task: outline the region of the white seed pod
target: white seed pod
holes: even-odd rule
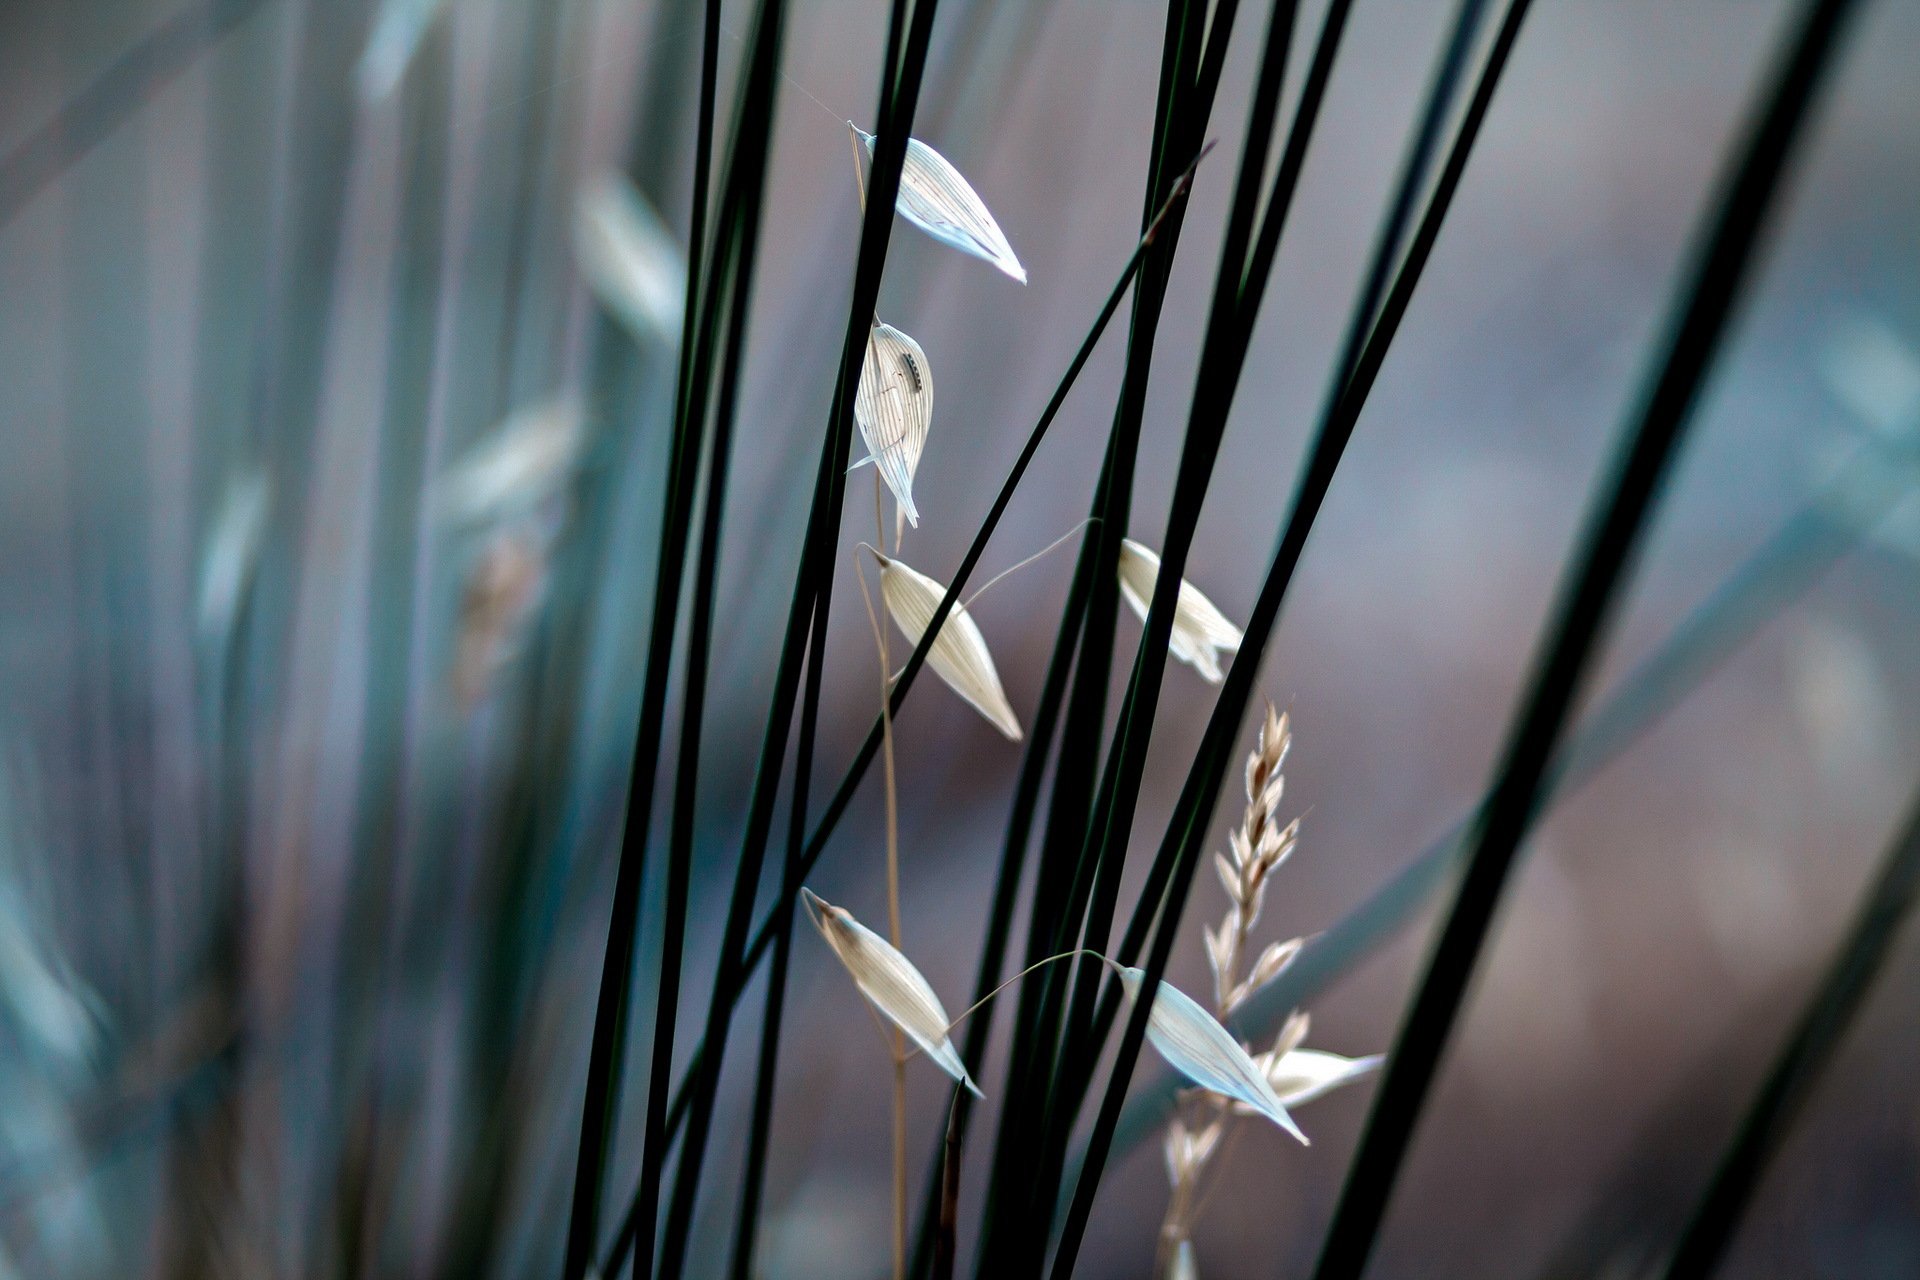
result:
[[[803,887],[802,898],[812,922],[849,972],[861,992],[882,1015],[901,1029],[936,1065],[978,1097],[984,1096],[969,1076],[949,1036],[950,1021],[943,1005],[925,978],[898,949],[856,920],[850,913],[825,901]]]
[[[1337,1088],[1364,1077],[1378,1069],[1385,1060],[1384,1055],[1349,1058],[1321,1051],[1295,1048],[1265,1063],[1265,1075],[1276,1097],[1287,1107],[1296,1107],[1316,1099]],[[1258,1114],[1251,1108],[1236,1106],[1244,1114]]]
[[[1183,579],[1179,587],[1168,649],[1175,658],[1193,666],[1208,683],[1220,683],[1223,677],[1218,654],[1237,652],[1243,641],[1243,633],[1205,596]],[[1160,567],[1159,555],[1131,539],[1123,539],[1119,556],[1118,571],[1122,595],[1136,614],[1144,621],[1150,607]]]
[[[875,464],[909,524],[917,528],[917,512],[912,495],[912,481],[930,431],[933,407],[933,386],[926,354],[913,338],[889,325],[877,324],[871,329],[855,403],[855,419],[870,455],[853,466],[857,468],[870,462]]]
[[[438,478],[434,498],[435,515],[451,526],[469,526],[531,511],[570,478],[584,439],[585,417],[578,399],[561,397],[519,409]]]
[[[687,286],[687,263],[679,242],[654,209],[624,175],[613,169],[602,169],[584,184],[575,200],[573,242],[577,266],[600,304],[626,327],[635,339],[673,349],[680,339]]]
[[[1291,1118],[1262,1070],[1231,1034],[1201,1006],[1167,982],[1160,982],[1149,1015],[1146,1038],[1173,1068],[1199,1086],[1247,1105],[1252,1111],[1267,1118],[1305,1144],[1309,1141]],[[1137,1002],[1146,975],[1140,968],[1113,966],[1129,999]]]
[[[954,248],[987,261],[1024,285],[1028,281],[1026,272],[985,203],[956,168],[939,153],[917,139],[909,138],[896,205],[899,214],[934,238]],[[854,128],[871,158],[875,147],[875,136]]]
[[[356,86],[363,101],[376,102],[386,98],[401,82],[427,31],[445,5],[445,0],[384,0],[374,21],[364,50],[355,70]]]
[[[929,651],[926,663],[952,688],[1011,740],[1020,741],[1023,732],[1006,696],[981,630],[957,600]],[[890,614],[908,640],[917,646],[945,594],[944,586],[900,561],[881,556],[881,592]]]

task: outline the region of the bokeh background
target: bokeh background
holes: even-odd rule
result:
[[[698,7],[624,0],[445,0],[394,93],[369,97],[354,79],[375,8],[365,0],[19,0],[0,8],[0,1173],[0,1276],[556,1274],[644,651],[672,353],[609,318],[576,265],[578,193],[612,164],[684,235]],[[1853,908],[1920,770],[1920,509],[1898,501],[1920,433],[1920,6],[1867,4],[1804,151],[1609,641],[1600,693],[1810,502],[1845,552],[1590,784],[1554,804],[1532,839],[1396,1197],[1374,1276],[1628,1275],[1666,1243]],[[1489,775],[1560,572],[1655,347],[1691,238],[1793,6],[1744,0],[1543,0],[1531,15],[1450,219],[1308,546],[1260,684],[1295,724],[1286,795],[1304,836],[1267,900],[1269,937],[1325,930],[1470,808]],[[1134,242],[1164,13],[1144,0],[948,0],[916,131],[972,178],[1031,272],[1026,288],[900,227],[879,311],[925,346],[940,395],[905,557],[935,577],[950,573]],[[859,207],[844,118],[870,123],[887,14],[879,0],[795,0],[745,379],[699,798],[688,1007],[704,1007],[850,287]],[[1189,563],[1189,577],[1236,618],[1252,604],[1379,214],[1452,6],[1365,0],[1356,7]],[[1728,1274],[1854,1277],[1920,1275],[1920,950],[1907,938],[1763,1188]],[[836,961],[809,933],[797,941],[770,1177],[766,1275],[884,1275],[889,1195],[885,1056]],[[907,949],[943,992],[970,982],[1019,753],[946,689],[924,684],[898,722]],[[1371,1095],[1365,1083],[1303,1109],[1310,1150],[1262,1132],[1240,1140],[1196,1236],[1206,1277],[1296,1275],[1309,1268]],[[1158,345],[1131,535],[1159,542],[1263,14],[1248,13],[1229,65]],[[1084,513],[1117,388],[1118,334],[1088,366],[986,556],[992,573],[1061,536]],[[454,520],[442,497],[509,417],[574,397],[587,422],[533,494]],[[1424,954],[1426,916],[1312,1004],[1316,1045],[1352,1055],[1386,1049]],[[1017,711],[1033,706],[1069,569],[1061,552],[999,584],[976,608]],[[850,569],[835,592],[817,783],[823,796],[871,723],[877,671]],[[1090,1276],[1147,1275],[1166,1182],[1152,1141],[1109,1171],[1080,1268]],[[863,789],[811,883],[870,921],[885,910],[878,777]],[[1155,840],[1212,696],[1183,666],[1169,671],[1135,841]],[[721,1270],[749,1080],[727,1076],[695,1271]],[[645,1018],[637,1018],[613,1197],[637,1168]],[[913,1073],[915,1151],[934,1142],[946,1091]],[[749,6],[730,3],[720,102],[729,103]],[[1197,925],[1170,972],[1189,991],[1207,986]],[[658,932],[643,912],[638,997],[650,1001]],[[865,480],[848,486],[848,545],[873,519]],[[1206,876],[1188,915],[1211,919],[1223,904]],[[1874,496],[1833,498],[1842,460]]]

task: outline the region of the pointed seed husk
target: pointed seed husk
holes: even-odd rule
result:
[[[889,325],[877,324],[871,329],[855,403],[855,419],[870,455],[854,466],[873,461],[909,524],[917,528],[918,515],[912,494],[913,478],[930,432],[933,408],[933,388],[929,364],[922,348],[912,337]]]
[[[909,138],[896,205],[899,214],[937,240],[990,263],[1024,285],[1028,276],[987,206],[959,171],[938,152],[917,139]],[[875,145],[875,136],[856,129],[871,159]]]
[[[1161,981],[1149,1014],[1146,1037],[1169,1065],[1197,1085],[1245,1104],[1306,1144],[1308,1140],[1288,1114],[1286,1108],[1253,1058],[1210,1013],[1171,984]],[[1146,976],[1139,967],[1114,967],[1129,1000],[1137,1001]]]
[[[900,1028],[935,1064],[976,1096],[984,1096],[969,1076],[949,1036],[950,1018],[926,979],[896,947],[860,923],[848,911],[828,903],[803,886],[802,897],[810,919],[852,977],[861,992],[880,1014]]]
[[[579,401],[567,395],[526,406],[516,411],[437,479],[433,501],[436,517],[452,526],[471,526],[530,512],[569,480],[585,439],[585,416]]]
[[[927,662],[939,676],[1010,740],[1021,741],[1022,729],[1009,703],[984,638],[968,611],[957,600],[929,651]],[[945,587],[896,559],[882,557],[881,591],[889,612],[908,639],[917,646],[945,594]]]
[[[1372,1073],[1384,1063],[1384,1054],[1352,1058],[1316,1050],[1295,1048],[1281,1056],[1265,1073],[1277,1097],[1288,1107],[1297,1107]]]
[[[1194,667],[1207,682],[1217,684],[1224,678],[1218,654],[1237,652],[1243,641],[1243,633],[1202,593],[1183,579],[1178,589],[1175,612],[1169,638],[1169,652],[1177,659]],[[1132,610],[1144,621],[1148,615],[1160,567],[1159,555],[1132,539],[1123,539],[1119,556],[1118,573],[1122,594]]]

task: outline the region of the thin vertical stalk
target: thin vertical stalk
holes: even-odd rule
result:
[[[1352,311],[1320,417],[1329,422],[1363,355],[1409,217],[1426,180],[1433,148],[1452,103],[1455,90],[1479,25],[1483,0],[1464,0],[1426,97],[1361,288]],[[1122,963],[1131,963],[1145,943],[1147,929],[1152,925],[1171,866],[1172,846],[1165,846],[1153,866],[1118,951]],[[1473,139],[1465,125],[1453,151],[1455,161],[1430,202],[1424,222],[1436,230]],[[1119,1006],[1119,990],[1109,986],[1086,1034],[1084,1054],[1091,1058],[1104,1042]],[[1424,249],[1418,258],[1408,259],[1409,282],[1416,278],[1424,261]],[[1080,1105],[1091,1074],[1079,1076],[1075,1108]],[[1264,154],[1249,147],[1248,157]],[[1497,76],[1498,64],[1489,64]]]
[[[824,657],[825,627],[830,611],[855,391],[877,299],[913,114],[918,100],[936,6],[935,0],[919,0],[908,19],[903,2],[895,5],[896,28],[889,35],[888,74],[883,77],[874,156],[868,176],[869,198],[863,219],[852,301],[809,522],[747,825],[726,922],[698,1070],[693,1076],[685,1135],[670,1217],[682,1237],[689,1231],[733,1009],[746,975],[741,959],[770,830],[774,798],[799,679],[801,644],[807,644],[806,680],[796,752],[796,774],[810,770]],[[897,80],[892,49],[900,48]]]
[[[711,281],[703,292],[699,269],[705,245],[719,29],[719,0],[707,0],[695,152],[688,278],[666,494],[662,518],[646,673],[628,789],[628,800],[586,1081],[581,1136],[563,1271],[566,1280],[582,1277],[593,1257],[600,1199],[620,1085],[635,938],[671,663],[687,544],[691,490],[699,458],[705,403],[694,403],[695,387],[703,387],[706,370],[702,362],[711,358],[711,302],[719,283]],[[643,1199],[657,1199],[661,1164],[659,1109],[653,1100],[670,1070],[688,875],[682,859],[672,858],[668,870],[666,929],[656,1014],[652,1074],[642,1170]],[[652,1214],[639,1226],[645,1237],[640,1256],[652,1263]]]
[[[1547,646],[1481,816],[1461,884],[1391,1057],[1315,1271],[1318,1280],[1360,1276],[1371,1252],[1397,1175],[1487,934],[1519,844],[1537,808],[1549,762],[1690,415],[1732,313],[1763,226],[1851,5],[1850,0],[1813,0],[1805,12],[1709,226],[1701,256],[1680,299],[1670,340],[1649,385],[1630,443],[1607,488],[1608,497],[1589,530],[1554,617]]]
[[[749,970],[741,958],[765,851],[802,672],[808,677],[795,764],[796,805],[803,805],[810,771],[825,635],[852,424],[853,393],[884,265],[914,105],[917,101],[935,9],[934,0],[921,0],[908,20],[903,1],[894,5],[895,26],[907,27],[897,86],[891,74],[883,74],[875,149],[868,175],[870,198],[864,217],[852,299],[829,420],[816,473],[814,494],[780,656],[726,924],[705,1034],[685,1091],[688,1121],[670,1217],[689,1229],[731,1014]],[[646,1197],[637,1194],[602,1263],[602,1272],[611,1272],[634,1244]],[[902,37],[897,29],[889,35],[889,69]]]
[[[898,785],[889,686],[891,663],[887,629],[875,611],[862,569],[858,581],[876,646],[882,738],[885,824],[885,862],[889,939],[896,951],[903,950],[900,905]],[[904,1280],[906,1263],[906,1049],[903,1031],[895,1025],[889,1038],[892,1057],[893,1201],[893,1273],[896,1280]],[[877,545],[884,545],[884,498],[881,477],[875,467],[873,485]]]
[[[1143,264],[1134,293],[1127,355],[1110,434],[1090,512],[1098,522],[1083,543],[1074,574],[1083,594],[1074,602],[1085,614],[1077,629],[1062,622],[1062,643],[1078,642],[1035,887],[1025,964],[1077,942],[1076,915],[1066,901],[1091,804],[1114,647],[1119,588],[1112,572],[1130,519],[1133,474],[1153,356],[1172,263],[1184,222],[1184,206],[1177,206]],[[1007,1088],[995,1144],[980,1254],[982,1272],[1006,1268],[1044,1229],[1045,1211],[1038,1202],[1053,1193],[1047,1179],[1044,1125],[1054,1057],[1054,1031],[1063,1010],[1064,977],[1050,973],[1022,990],[1016,1010]],[[1169,3],[1154,131],[1141,216],[1143,227],[1157,219],[1155,211],[1176,185],[1175,175],[1198,153],[1213,101],[1195,90],[1196,69],[1202,64],[1205,4]],[[1230,27],[1221,25],[1214,39],[1227,40]]]
[[[1290,511],[1247,626],[1243,645],[1227,675],[1170,821],[1141,903],[1149,921],[1157,904],[1160,919],[1145,967],[1144,989],[1153,990],[1164,972],[1218,791],[1231,764],[1239,724],[1249,704],[1263,654],[1314,519],[1430,254],[1528,7],[1528,0],[1514,0],[1503,20],[1420,225],[1355,368],[1348,377],[1320,427],[1290,504]],[[1063,1276],[1071,1270],[1143,1038],[1150,1001],[1139,1001],[1128,1018],[1063,1229],[1054,1272]]]

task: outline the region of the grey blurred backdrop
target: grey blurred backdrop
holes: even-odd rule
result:
[[[0,190],[0,984],[0,1275],[460,1273],[476,1203],[496,1206],[484,1272],[556,1271],[642,658],[671,363],[639,355],[596,382],[608,329],[574,266],[575,193],[652,129],[645,194],[684,231],[693,33],[636,0],[448,0],[400,94],[366,103],[351,85],[366,3],[216,3],[97,140],[59,107],[191,7],[167,0],[16,1],[0,8],[0,156],[86,139],[71,166]],[[1487,776],[1578,521],[1628,411],[1689,239],[1788,11],[1773,0],[1546,0],[1531,16],[1450,220],[1309,544],[1260,684],[1294,719],[1286,803],[1304,837],[1267,900],[1274,937],[1324,930],[1470,806]],[[1419,1136],[1372,1275],[1585,1275],[1670,1233],[1852,908],[1920,767],[1920,517],[1911,504],[1858,530],[1856,547],[1536,832]],[[949,574],[1133,244],[1164,14],[1143,0],[944,3],[918,132],[971,177],[1031,272],[1025,288],[901,228],[879,310],[925,346],[941,395],[905,557],[937,578]],[[1920,5],[1884,0],[1856,27],[1611,637],[1602,689],[1812,497],[1847,452],[1916,433],[1920,284]],[[886,22],[880,0],[794,3],[733,483],[699,821],[689,999],[703,1001],[787,599],[858,231],[845,117],[869,125]],[[1367,0],[1356,7],[1188,570],[1231,617],[1250,607],[1385,193],[1452,6]],[[1908,937],[1757,1201],[1729,1275],[1920,1275],[1920,951]],[[770,1180],[769,1275],[882,1275],[888,1207],[885,1060],[830,953],[799,939]],[[899,719],[905,930],[914,958],[943,991],[970,981],[1018,753],[945,689],[926,684]],[[510,617],[476,694],[455,686],[500,530],[448,529],[419,495],[398,532],[379,516],[393,467],[441,476],[512,412],[571,391],[588,401],[578,472],[531,526],[537,596]],[[1303,1111],[1312,1148],[1249,1134],[1196,1235],[1208,1278],[1303,1274],[1332,1206],[1372,1085]],[[1131,535],[1158,544],[1232,170],[1220,157],[1201,169],[1157,356]],[[990,573],[1053,541],[1082,514],[1113,405],[1121,340],[1110,336],[1081,379],[985,558]],[[996,585],[976,610],[1018,711],[1033,706],[1069,570],[1063,553]],[[1423,955],[1425,920],[1314,1002],[1315,1043],[1351,1055],[1386,1048]],[[1108,1174],[1080,1268],[1088,1276],[1146,1275],[1166,1188],[1154,1142]],[[871,720],[875,666],[857,592],[843,568],[832,621],[818,785],[831,786]],[[1155,839],[1212,692],[1185,667],[1170,671],[1136,836]],[[869,920],[882,911],[880,796],[864,788],[812,883]],[[224,615],[211,562],[250,483],[265,496],[245,604]],[[1232,55],[1213,131],[1233,157],[1256,39]],[[747,1067],[723,1093],[716,1168],[738,1163]],[[406,275],[408,178],[442,225]],[[943,1090],[914,1074],[915,1151],[933,1142]],[[636,1168],[640,1085],[628,1087],[615,1198]],[[341,1216],[340,1170],[365,1170],[373,1226]],[[372,1092],[341,1089],[341,1043],[363,1034]],[[1189,990],[1206,984],[1197,926],[1170,971]],[[702,1201],[717,1241],[731,1209],[723,1176]],[[849,533],[871,524],[865,479],[849,486]],[[606,553],[562,571],[588,520]],[[472,988],[503,967],[509,1016]],[[482,1158],[501,1174],[478,1202],[468,1183]],[[658,941],[642,919],[641,998]],[[1192,913],[1222,906],[1209,875]]]

